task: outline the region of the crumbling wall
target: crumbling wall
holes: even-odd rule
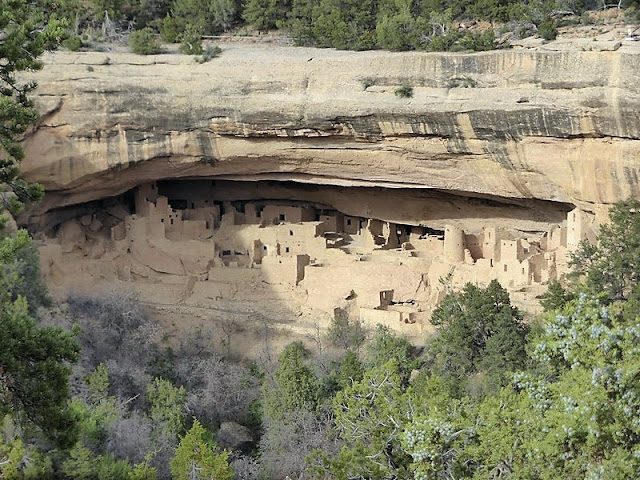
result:
[[[304,278],[305,268],[309,263],[309,255],[296,255],[287,257],[279,256],[268,256],[263,258],[262,263],[262,269],[266,282],[274,284],[289,284],[293,286],[298,285]]]

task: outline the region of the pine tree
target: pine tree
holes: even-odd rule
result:
[[[604,290],[608,295],[610,300],[626,300],[640,280],[640,201],[630,198],[615,204],[610,210],[609,215],[610,223],[602,226],[599,237],[599,243],[596,247],[584,240],[576,251],[572,254],[570,263],[577,275],[584,275],[586,279],[586,285],[594,293]]]
[[[511,305],[508,293],[494,280],[484,289],[468,283],[460,293],[450,293],[434,311],[430,321],[440,329],[440,336],[432,340],[431,351],[434,362],[434,372],[457,383],[464,383],[471,375],[481,372],[489,374],[488,383],[504,383],[508,377],[509,373],[523,367],[526,356],[525,348],[528,329],[519,311]]]
[[[217,446],[203,426],[196,418],[192,427],[181,440],[174,457],[171,461],[171,472],[175,480],[231,480],[234,472],[228,462],[228,452],[217,453]]]
[[[0,211],[3,207],[16,214],[22,207],[24,201],[34,201],[40,199],[43,193],[42,186],[26,183],[18,178],[18,164],[24,157],[24,152],[19,143],[22,136],[38,119],[38,113],[28,96],[36,87],[35,82],[21,83],[15,78],[18,72],[42,69],[42,63],[38,58],[46,49],[53,48],[64,36],[64,24],[52,18],[43,28],[42,22],[44,17],[33,2],[25,0],[4,0],[0,5]]]
[[[30,246],[30,240],[26,231],[20,230],[13,236],[4,236],[0,217],[0,418],[9,413],[20,423],[30,422],[41,428],[43,433],[59,444],[70,445],[75,439],[75,418],[67,406],[69,369],[66,363],[78,359],[78,347],[75,341],[75,333],[52,327],[39,328],[31,314],[45,298],[36,267],[36,275],[25,276],[25,272],[37,264],[37,256],[33,251],[25,255]],[[42,194],[42,186],[29,184],[18,178],[18,163],[25,155],[19,143],[21,137],[38,118],[38,113],[28,95],[36,87],[35,83],[20,83],[16,77],[17,72],[40,69],[43,65],[38,58],[46,49],[54,46],[63,36],[63,25],[53,19],[43,26],[44,14],[37,9],[37,3],[24,0],[6,0],[0,3],[0,212],[6,207],[12,214],[21,209],[24,201],[37,200]]]

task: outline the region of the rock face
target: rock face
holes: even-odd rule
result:
[[[46,198],[21,220],[41,233],[43,271],[55,292],[112,281],[135,288],[147,303],[224,320],[223,328],[253,320],[262,332],[270,320],[305,335],[335,315],[354,315],[366,325],[387,324],[421,342],[430,331],[430,312],[443,293],[442,278],[455,286],[497,278],[523,306],[566,272],[568,253],[584,237],[594,242],[598,222],[604,219],[610,204],[630,196],[640,197],[640,46],[623,45],[615,51],[500,51],[473,55],[337,51],[280,47],[228,46],[220,57],[201,65],[180,54],[142,57],[127,54],[59,53],[46,58],[46,69],[32,76],[39,82],[36,101],[43,118],[25,140],[24,177],[46,186]],[[413,96],[396,95],[399,87]]]
[[[228,46],[220,57],[201,65],[182,55],[137,56],[128,54],[60,52],[45,58],[46,68],[33,76],[39,83],[36,101],[43,115],[38,127],[25,139],[27,158],[21,166],[26,179],[43,183],[49,194],[31,215],[119,194],[139,184],[167,178],[202,177],[235,180],[270,180],[322,185],[427,189],[510,202],[533,199],[575,205],[601,216],[610,204],[629,195],[640,196],[638,179],[640,172],[640,46],[624,45],[616,51],[543,51],[509,50],[468,55],[462,54],[356,52],[265,46]],[[401,84],[413,87],[413,96],[405,99],[393,93]]]

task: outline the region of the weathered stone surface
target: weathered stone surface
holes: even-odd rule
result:
[[[222,422],[216,436],[217,441],[222,447],[231,449],[232,451],[239,450],[244,451],[250,449],[253,445],[254,440],[250,430],[246,427],[235,422]]]
[[[35,100],[44,116],[25,142],[27,158],[21,166],[26,179],[43,183],[49,194],[32,214],[118,194],[140,183],[164,178],[203,177],[237,180],[274,180],[327,185],[426,188],[469,195],[572,203],[602,216],[609,204],[631,195],[640,197],[640,81],[640,46],[627,43],[614,51],[550,51],[510,50],[473,54],[354,52],[285,47],[228,45],[220,57],[201,65],[184,55],[139,56],[128,54],[61,52],[45,57],[46,69],[31,76],[39,82]],[[397,98],[393,90],[404,83],[413,86],[412,98]],[[363,90],[364,78],[374,85]]]

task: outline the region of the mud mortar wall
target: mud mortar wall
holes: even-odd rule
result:
[[[237,312],[236,302],[250,303],[252,310],[239,312],[245,316],[266,315],[329,320],[338,309],[373,327],[380,322],[422,340],[430,329],[429,314],[445,292],[440,280],[444,277],[456,288],[467,282],[483,284],[495,278],[513,293],[521,293],[520,303],[541,293],[548,282],[565,274],[568,248],[594,233],[593,215],[563,204],[533,200],[516,203],[411,189],[317,186],[271,181],[249,182],[195,179],[191,180],[166,180],[142,184],[122,195],[46,212],[40,219],[50,227],[35,234],[41,246],[44,276],[57,294],[79,287],[100,289],[109,284],[127,285],[153,305],[176,305],[213,311]]]

